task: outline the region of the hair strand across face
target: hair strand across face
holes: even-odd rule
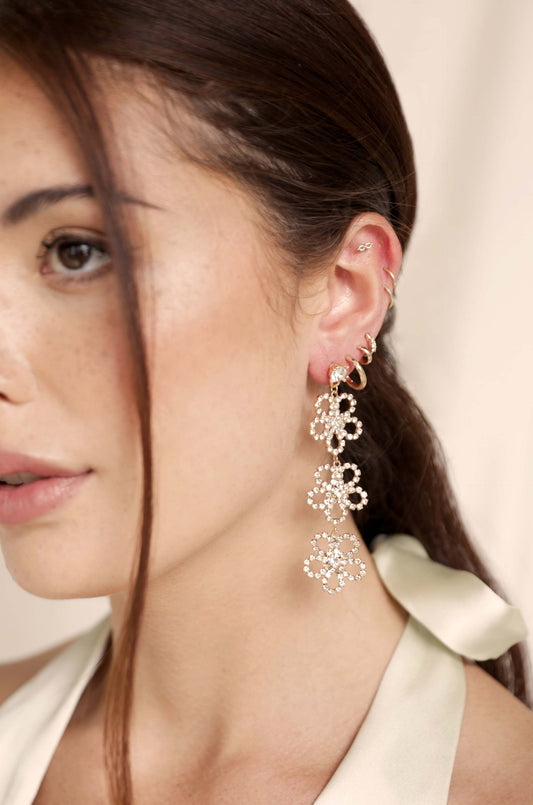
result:
[[[152,522],[152,471],[150,386],[135,282],[131,238],[117,198],[120,171],[105,135],[111,128],[98,77],[112,72],[145,74],[161,91],[161,134],[193,160],[240,182],[264,209],[271,232],[298,279],[305,279],[337,251],[354,216],[371,210],[381,214],[393,225],[405,253],[415,220],[417,192],[412,143],[395,86],[374,38],[348,0],[264,0],[223,3],[212,0],[108,0],[4,0],[0,12],[0,48],[26,70],[47,94],[67,122],[83,154],[108,231],[121,288],[125,325],[130,341],[145,474],[139,549],[124,628],[101,660],[109,665],[106,692],[106,752],[113,805],[131,805],[133,798],[129,759],[129,736],[135,651],[144,604]],[[346,443],[346,461],[355,461],[364,473],[371,503],[357,514],[357,525],[367,545],[380,533],[407,533],[419,538],[433,560],[473,572],[502,595],[501,590],[471,544],[448,479],[444,454],[433,429],[400,379],[389,337],[396,313],[393,307],[386,316],[373,366],[372,382],[358,400],[358,414],[366,425],[360,439]],[[478,663],[520,699],[532,702],[527,689],[523,646],[516,644],[502,657]],[[192,123],[186,136],[178,124],[180,110],[185,110]]]

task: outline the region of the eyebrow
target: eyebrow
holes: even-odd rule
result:
[[[49,187],[33,191],[17,200],[3,212],[1,220],[4,226],[17,224],[48,207],[68,198],[95,198],[93,186],[87,185],[74,184]],[[140,199],[135,198],[119,192],[118,197],[122,202],[138,204],[142,206],[161,210],[162,208]]]

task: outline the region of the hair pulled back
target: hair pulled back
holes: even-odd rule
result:
[[[149,380],[129,235],[119,203],[117,171],[105,140],[106,106],[98,101],[96,64],[110,63],[150,77],[166,100],[167,116],[161,115],[161,129],[191,160],[239,180],[263,207],[267,221],[296,278],[310,276],[338,251],[352,217],[371,210],[381,214],[393,225],[405,253],[414,223],[417,193],[412,143],[394,83],[372,34],[347,0],[153,0],[2,0],[0,7],[0,48],[33,76],[64,117],[84,155],[106,223],[120,286],[134,369],[133,381],[144,459],[144,491],[137,560],[133,568],[125,628],[109,642],[99,670],[106,668],[106,757],[113,805],[131,805],[133,797],[129,759],[129,731],[135,651],[144,603],[152,522],[152,460]],[[358,414],[365,425],[360,439],[347,442],[343,456],[361,467],[370,503],[357,514],[356,523],[367,545],[380,533],[409,533],[421,540],[432,559],[476,574],[501,595],[501,589],[470,543],[449,481],[442,447],[426,417],[401,381],[390,339],[396,308],[391,308],[386,315],[366,389],[358,397]],[[499,658],[478,663],[530,707],[524,647],[518,643]],[[173,113],[173,102],[199,124],[191,137],[182,136],[179,112]]]

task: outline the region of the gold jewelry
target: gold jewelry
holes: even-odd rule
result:
[[[396,284],[396,279],[393,273],[387,268],[383,266],[383,270],[387,272],[390,276],[392,280],[393,285],[392,290],[385,285],[383,286],[387,293],[389,294],[390,298],[388,309],[392,307],[394,303],[394,299],[393,294],[395,292]],[[357,250],[362,251],[369,249],[373,246],[373,242],[368,242],[361,244],[357,247]]]
[[[353,357],[345,354],[345,360],[353,364],[353,365],[358,371],[360,378],[359,384],[355,384],[347,374],[345,381],[349,386],[356,390],[361,390],[366,387],[367,381],[366,374],[360,362],[356,361]],[[366,365],[367,365],[371,362],[373,354],[376,350],[376,343],[373,337],[368,333],[365,334],[370,349],[360,346],[358,347],[364,354],[360,361]]]
[[[390,298],[388,309],[392,307],[394,303],[394,299],[393,294],[395,290],[396,286],[396,280],[394,274],[390,270],[383,266],[383,270],[387,272],[390,276],[392,278],[393,286],[392,290],[386,286],[384,286],[385,290],[389,294]]]
[[[368,502],[368,494],[358,484],[361,474],[357,464],[348,462],[341,465],[338,456],[343,449],[347,439],[358,439],[362,431],[362,422],[354,415],[356,400],[350,392],[337,393],[339,382],[345,382],[356,390],[366,387],[366,375],[360,363],[347,354],[344,358],[356,368],[360,376],[360,383],[355,385],[349,376],[350,367],[342,364],[331,363],[328,372],[330,392],[319,395],[315,403],[317,414],[310,425],[310,434],[316,439],[325,440],[327,449],[334,457],[332,464],[320,465],[314,475],[317,483],[308,493],[308,502],[313,508],[322,510],[328,520],[334,524],[333,533],[325,531],[317,533],[311,541],[312,554],[304,560],[303,570],[309,577],[321,580],[323,590],[328,593],[340,592],[347,581],[360,581],[366,574],[366,565],[357,555],[360,545],[358,537],[348,532],[338,535],[336,525],[345,519],[348,510],[362,509]],[[363,363],[369,364],[376,349],[376,342],[370,333],[364,333],[369,347],[359,347],[364,353]],[[361,498],[357,504],[349,500],[349,495],[357,492]],[[322,565],[318,571],[311,570],[311,566],[315,561]],[[336,576],[337,586],[330,586],[329,579]],[[342,400],[348,400],[348,408],[341,409]],[[345,475],[349,471],[353,476],[346,482]],[[353,426],[353,430],[347,430],[348,425]],[[317,503],[315,496],[323,499]],[[324,478],[321,473],[330,473]],[[322,407],[323,402],[328,408]]]
[[[360,359],[360,363],[367,365],[371,363],[373,354],[375,353],[377,347],[374,339],[369,333],[365,333],[365,336],[369,345],[370,349],[368,349],[362,346],[357,347],[364,353],[363,358]]]

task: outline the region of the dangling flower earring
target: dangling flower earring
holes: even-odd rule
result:
[[[334,457],[332,464],[320,465],[315,473],[317,484],[308,494],[308,502],[313,508],[323,510],[326,517],[334,526],[332,535],[325,531],[316,534],[311,541],[312,555],[304,561],[303,571],[312,578],[321,579],[323,590],[331,594],[341,591],[347,580],[359,582],[366,574],[366,565],[357,555],[360,545],[358,537],[347,532],[338,535],[336,526],[345,519],[348,510],[362,509],[368,502],[368,494],[358,484],[361,474],[357,464],[347,462],[342,465],[337,455],[343,450],[347,439],[358,439],[362,431],[362,422],[354,415],[356,400],[351,393],[338,394],[338,384],[343,381],[356,390],[366,387],[366,375],[360,363],[348,355],[344,358],[357,368],[361,381],[356,385],[349,376],[350,366],[332,363],[328,371],[330,391],[320,395],[315,402],[316,415],[310,426],[310,433],[317,440],[325,440],[327,449]],[[377,344],[370,334],[365,333],[369,348],[360,347],[364,354],[366,363],[370,363]],[[349,500],[349,495],[357,492],[361,498],[357,504]],[[314,562],[323,564],[317,572],[311,566]],[[337,586],[330,586],[331,576],[336,576]],[[347,482],[344,475],[351,472],[351,477]],[[349,405],[341,410],[344,399]],[[319,503],[314,496],[323,496]],[[329,477],[324,478],[323,473],[328,473]],[[348,426],[353,426],[353,430],[347,430]]]
[[[361,474],[357,464],[347,462],[341,465],[338,456],[344,448],[346,439],[358,439],[363,429],[360,419],[353,416],[357,402],[351,393],[338,394],[338,386],[343,381],[356,390],[364,389],[367,382],[366,374],[361,363],[370,364],[377,347],[376,342],[370,333],[365,333],[368,347],[358,346],[363,354],[360,363],[348,354],[345,358],[352,367],[341,364],[331,363],[328,372],[330,392],[321,394],[315,402],[316,415],[310,425],[310,434],[317,440],[326,440],[327,451],[335,457],[332,464],[320,465],[314,475],[318,485],[308,492],[308,503],[315,509],[322,509],[327,519],[334,524],[332,535],[325,531],[316,534],[311,541],[312,554],[304,560],[303,570],[309,577],[321,580],[323,590],[331,594],[341,591],[347,581],[360,581],[366,574],[366,565],[357,555],[360,545],[358,537],[347,532],[338,535],[337,524],[343,522],[348,510],[361,510],[368,502],[368,494],[358,484]],[[394,304],[395,276],[384,266],[384,270],[392,277],[393,288],[384,287],[390,298],[388,308]],[[356,384],[349,376],[354,367],[358,370],[360,381]],[[357,504],[350,501],[349,494],[358,493],[361,498]],[[372,247],[372,241],[358,246],[360,252]],[[329,579],[336,575],[337,586],[330,586]],[[312,563],[323,564],[318,571],[312,569]],[[353,476],[346,482],[345,475],[349,471]],[[344,399],[349,404],[340,411]],[[316,503],[315,496],[322,496],[321,502]],[[354,564],[359,567],[358,572],[352,572]],[[329,471],[329,478],[320,475]],[[353,430],[347,431],[348,425],[353,426]]]

